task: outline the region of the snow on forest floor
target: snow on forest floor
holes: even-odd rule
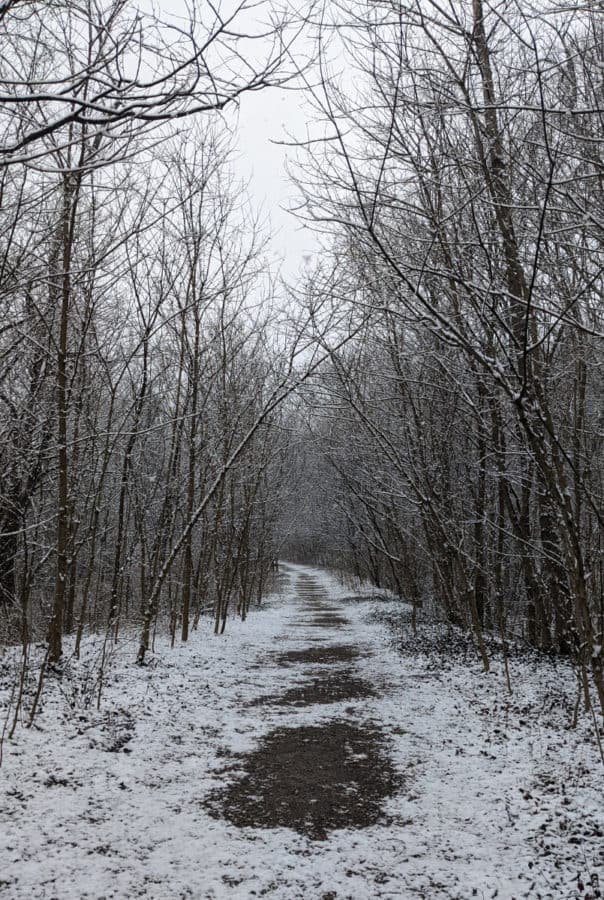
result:
[[[569,729],[576,687],[564,664],[518,651],[510,660],[514,694],[508,696],[499,662],[486,677],[461,640],[425,625],[414,638],[400,618],[400,602],[353,593],[320,569],[285,566],[280,589],[244,623],[231,619],[224,637],[212,637],[205,622],[186,645],[172,650],[160,639],[147,667],[134,666],[135,641],[123,640],[109,658],[100,712],[93,699],[91,670],[100,648],[92,639],[81,662],[70,661],[62,678],[48,684],[36,727],[18,730],[13,741],[5,740],[0,780],[0,895],[12,898],[257,898],[320,900],[379,898],[584,898],[600,896],[598,878],[604,883],[604,772],[594,739],[592,721],[583,713],[576,730]],[[8,701],[7,659],[0,659],[5,670],[0,699]]]

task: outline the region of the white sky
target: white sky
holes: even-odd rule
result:
[[[228,105],[223,113],[228,127],[234,130],[238,152],[235,164],[236,176],[247,183],[249,196],[254,209],[272,232],[271,253],[273,268],[277,271],[282,260],[282,274],[290,282],[295,281],[298,273],[318,249],[318,239],[287,210],[296,205],[296,189],[286,173],[286,158],[294,158],[296,149],[280,146],[273,142],[288,141],[293,137],[306,138],[310,114],[302,90],[267,88],[241,95],[238,107]],[[236,8],[243,7],[235,19],[234,30],[252,35],[267,30],[273,15],[285,14],[288,4],[293,17],[293,30],[298,29],[297,16],[302,15],[306,0],[218,0],[217,6],[226,17]],[[200,22],[206,14],[211,20],[214,15],[207,0],[157,0],[164,20],[186,29],[193,4]],[[265,44],[261,40],[241,44],[240,52],[257,54],[259,70],[266,52],[270,52],[271,41]],[[294,55],[301,54],[300,63],[313,48],[305,34],[299,34],[291,49]],[[153,9],[155,0],[139,0],[143,8]],[[219,44],[215,61],[219,64],[221,52]],[[284,70],[293,70],[286,59]],[[236,65],[232,57],[228,65]]]
[[[309,229],[300,223],[289,210],[296,205],[297,191],[286,171],[287,159],[295,159],[295,149],[277,145],[274,141],[288,141],[293,136],[305,139],[309,113],[301,92],[271,88],[245,95],[241,98],[237,130],[238,168],[242,177],[249,181],[249,192],[255,208],[262,208],[263,219],[269,218],[273,233],[272,245],[274,256],[283,258],[283,274],[291,281],[304,263],[305,255],[312,254],[317,250],[317,239]]]

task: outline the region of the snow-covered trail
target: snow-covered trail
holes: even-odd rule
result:
[[[530,734],[505,732],[501,682],[483,680],[475,664],[436,673],[423,655],[402,656],[389,646],[389,632],[369,616],[373,602],[352,597],[331,575],[307,567],[286,566],[280,591],[244,624],[234,620],[220,639],[199,629],[186,646],[172,650],[160,640],[147,670],[133,666],[134,646],[122,644],[112,658],[102,711],[81,708],[82,672],[50,693],[36,731],[24,732],[5,749],[0,820],[0,892],[11,898],[272,898],[282,900],[341,900],[345,898],[588,897],[577,890],[577,871],[590,878],[603,861],[597,843],[567,842],[580,823],[603,824],[601,798],[588,779],[561,794],[550,786],[575,777],[582,752],[586,769],[593,764],[593,748],[542,727]],[[529,705],[534,686],[524,687]],[[560,815],[567,823],[557,830]]]

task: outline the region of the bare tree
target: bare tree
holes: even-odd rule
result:
[[[562,10],[557,6],[473,1],[445,9],[437,3],[378,3],[369,8],[346,3],[318,24],[321,45],[336,40],[356,78],[334,77],[326,50],[319,65],[320,88],[308,86],[324,124],[325,140],[311,141],[300,179],[306,181],[307,215],[335,234],[335,253],[356,271],[359,286],[348,306],[372,317],[367,342],[392,320],[409,359],[408,335],[432,359],[429,370],[416,360],[413,375],[441,419],[464,414],[464,432],[439,448],[428,431],[425,401],[400,370],[392,377],[405,388],[399,402],[414,425],[404,438],[411,455],[415,500],[429,516],[433,560],[442,570],[441,589],[454,586],[450,604],[468,612],[478,639],[486,615],[502,620],[503,564],[492,559],[492,538],[502,554],[512,531],[524,584],[528,635],[572,654],[583,671],[589,670],[603,709],[601,583],[593,578],[602,524],[601,449],[595,436],[601,379],[596,359],[601,335],[601,216],[602,105],[593,78],[603,54],[602,28],[593,9]],[[392,466],[397,461],[369,409],[364,386],[348,399]],[[437,460],[448,461],[435,482],[432,467]],[[442,383],[445,397],[430,382]],[[495,478],[489,459],[497,460]],[[470,469],[458,462],[473,459]]]

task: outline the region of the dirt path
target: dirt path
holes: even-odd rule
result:
[[[296,581],[295,603],[285,632],[278,637],[279,649],[262,661],[267,668],[293,668],[299,673],[300,683],[287,690],[258,698],[252,705],[259,707],[270,705],[288,707],[291,711],[289,726],[271,730],[254,751],[242,759],[244,770],[241,777],[210,798],[209,807],[215,816],[223,816],[236,825],[256,827],[288,827],[314,840],[324,840],[332,830],[346,828],[365,828],[383,819],[382,801],[396,792],[398,780],[379,724],[368,721],[366,707],[350,706],[345,718],[339,716],[318,725],[296,724],[296,710],[324,704],[369,700],[376,695],[375,686],[358,675],[355,663],[362,651],[367,656],[375,651],[367,648],[360,649],[343,604],[332,601],[316,577],[303,574]]]

